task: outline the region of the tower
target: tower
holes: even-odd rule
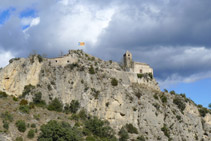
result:
[[[123,55],[124,65],[124,67],[128,68],[132,68],[132,55],[129,51],[125,51],[127,52]]]

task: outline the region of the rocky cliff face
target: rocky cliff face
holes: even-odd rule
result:
[[[59,98],[64,104],[68,104],[73,100],[78,100],[80,103],[82,108],[86,109],[90,114],[95,115],[110,122],[112,127],[117,131],[123,126],[128,123],[133,124],[139,130],[139,134],[143,135],[149,140],[171,140],[180,141],[207,140],[211,140],[211,116],[209,112],[202,116],[200,114],[198,108],[193,102],[182,95],[171,94],[167,92],[161,92],[157,83],[150,75],[141,75],[138,79],[137,74],[133,73],[125,72],[118,63],[110,61],[103,61],[98,58],[89,55],[81,51],[73,51],[61,58],[48,59],[35,55],[25,59],[15,59],[6,67],[0,71],[0,90],[4,91],[10,95],[21,96],[25,86],[30,85],[36,86],[25,94],[25,98],[31,102],[35,92],[42,92],[42,97],[47,103],[55,98]],[[139,135],[133,135],[132,138],[135,138]]]

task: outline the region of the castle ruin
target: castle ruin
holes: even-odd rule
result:
[[[134,62],[132,59],[132,55],[129,51],[125,51],[127,52],[123,55],[123,60],[124,66],[126,70],[126,71],[130,72],[139,73],[143,73],[141,74],[146,73],[152,73],[153,75],[153,70],[148,64],[139,62]]]

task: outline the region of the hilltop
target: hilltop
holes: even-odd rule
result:
[[[36,124],[37,133],[32,140],[36,140],[40,133],[40,129],[41,125],[46,124],[51,120],[65,121],[73,126],[77,124],[78,131],[86,127],[86,122],[95,116],[102,120],[108,121],[112,130],[113,135],[109,140],[117,139],[129,132],[129,140],[167,140],[183,141],[202,140],[210,140],[211,136],[211,113],[208,109],[196,104],[191,100],[185,97],[185,95],[179,95],[174,92],[160,91],[158,84],[152,74],[139,74],[125,71],[124,67],[117,63],[112,61],[105,61],[85,53],[80,50],[74,50],[63,56],[58,58],[43,58],[42,56],[34,54],[27,58],[15,58],[10,60],[10,64],[4,68],[0,70],[0,86],[1,96],[0,101],[2,105],[0,109],[0,113],[7,111],[13,116],[13,121],[9,124],[10,126],[7,131],[3,128],[4,122],[2,117],[2,125],[0,130],[6,134],[0,135],[0,139],[6,138],[13,140],[22,135],[25,140],[29,140],[26,133],[19,132],[15,125],[16,120],[22,119],[31,125],[32,123]],[[76,120],[71,117],[80,113],[81,110],[87,113],[86,120]],[[85,141],[88,136],[93,136],[99,140],[103,140],[101,136],[90,129],[90,135],[85,134],[81,135]],[[51,111],[55,109],[48,105],[55,101],[61,105],[57,112]],[[71,111],[69,113],[70,106],[73,102],[80,104],[75,112]],[[25,107],[21,109],[20,106],[21,101]],[[27,107],[30,112],[23,112]],[[35,118],[39,115],[39,121]],[[28,126],[27,131],[31,128]]]

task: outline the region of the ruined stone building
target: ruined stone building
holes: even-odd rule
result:
[[[128,51],[126,51],[126,52],[123,56],[124,68],[125,66],[126,71],[137,73],[152,73],[153,75],[153,70],[148,64],[139,62],[134,62],[132,59],[132,54]]]

